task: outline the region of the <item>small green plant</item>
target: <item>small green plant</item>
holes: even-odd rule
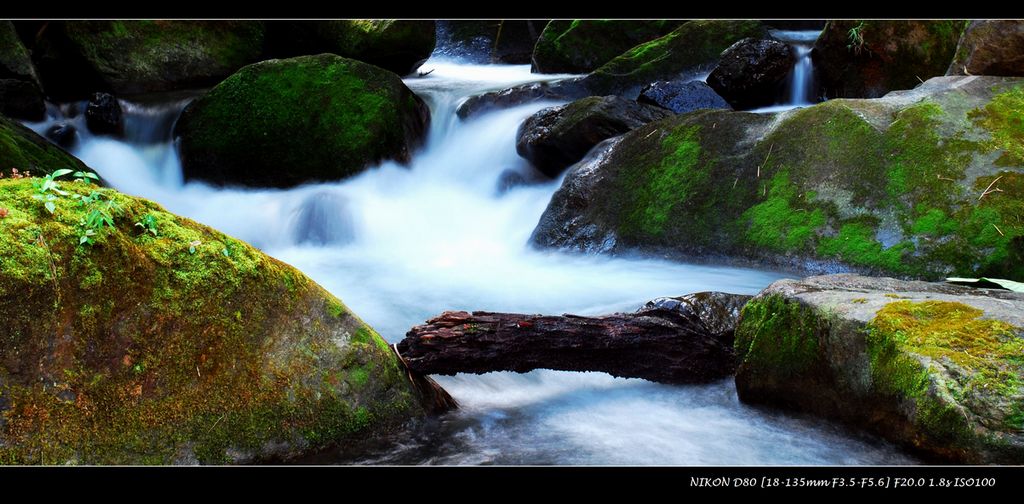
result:
[[[72,174],[76,182],[89,183],[95,183],[99,181],[99,177],[94,173],[81,171],[77,171]]]
[[[94,190],[88,196],[73,195],[87,211],[85,216],[80,222],[82,229],[82,233],[79,238],[79,244],[94,245],[94,239],[104,227],[114,228],[114,213],[120,209],[117,203],[112,200],[103,201],[103,195],[98,191]]]
[[[58,196],[69,196],[67,192],[58,188],[56,179],[73,172],[69,169],[59,169],[39,179],[32,182],[33,186],[37,191],[32,197],[37,200],[44,202],[44,207],[50,214],[54,214],[56,209],[55,202]]]
[[[194,240],[189,243],[189,253],[194,255],[196,253],[197,249],[202,243],[200,240]]]
[[[135,226],[142,228],[143,232],[147,232],[150,233],[154,236],[158,236],[158,232],[157,225],[155,217],[151,214],[146,214],[145,216],[135,223]]]
[[[848,32],[848,37],[849,43],[847,46],[848,50],[852,50],[855,54],[859,55],[863,49],[864,43],[863,33],[864,27],[864,23],[862,20],[858,25],[852,28]]]

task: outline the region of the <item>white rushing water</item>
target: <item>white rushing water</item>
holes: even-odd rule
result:
[[[504,187],[509,179],[534,179],[537,173],[514,153],[514,135],[521,121],[547,104],[533,104],[459,121],[453,112],[461,100],[472,94],[541,79],[525,66],[470,66],[431,60],[424,67],[431,75],[406,82],[431,105],[433,117],[429,138],[407,168],[389,162],[343,182],[309,185],[288,190],[218,188],[182,180],[180,166],[169,137],[169,122],[184,103],[157,106],[127,105],[127,141],[90,137],[78,115],[80,139],[73,151],[117,189],[156,200],[174,212],[191,217],[251,243],[297,267],[330,290],[392,342],[400,340],[408,328],[446,309],[592,314],[635,309],[650,298],[707,290],[754,293],[780,276],[772,272],[532,250],[526,241],[560,181]],[[594,373],[538,371],[522,375],[498,373],[437,378],[462,405],[462,409],[414,428],[385,444],[356,454],[330,455],[319,462],[403,463],[662,464],[892,463],[910,460],[888,445],[842,431],[824,422],[750,408],[739,403],[731,381],[702,386],[670,386]],[[55,119],[29,126],[43,132]]]

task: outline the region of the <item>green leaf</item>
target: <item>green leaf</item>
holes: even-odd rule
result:
[[[195,254],[196,250],[196,247],[190,245],[189,249],[189,253],[191,254]]]
[[[84,235],[80,237],[79,244],[85,244],[89,239],[89,237]]]
[[[54,172],[50,174],[50,178],[52,179],[64,176],[73,172],[73,170],[67,169],[59,169],[54,171]]]
[[[52,215],[55,211],[55,204],[51,201],[47,201],[44,205],[45,209]]]

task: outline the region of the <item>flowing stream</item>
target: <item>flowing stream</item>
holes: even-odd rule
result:
[[[777,272],[533,250],[526,242],[560,180],[523,185],[539,176],[514,151],[515,132],[524,118],[550,103],[532,104],[459,121],[453,112],[462,99],[477,93],[557,76],[531,75],[528,66],[463,65],[434,59],[423,67],[433,73],[406,81],[432,108],[432,124],[428,139],[407,168],[390,162],[343,182],[314,184],[287,190],[222,188],[184,181],[169,131],[187,98],[156,104],[122,103],[126,114],[126,140],[92,137],[85,128],[79,103],[52,109],[49,121],[28,125],[40,133],[59,120],[77,124],[79,139],[72,152],[98,171],[116,189],[155,200],[176,213],[196,219],[246,241],[299,268],[336,295],[391,342],[400,340],[408,328],[448,309],[590,314],[634,310],[650,298],[707,290],[754,293],[781,276]],[[540,371],[524,374],[500,373],[436,378],[462,404],[461,410],[417,424],[391,438],[345,452],[325,453],[307,460],[320,463],[491,464],[882,464],[915,462],[887,443],[817,420],[740,405],[731,380],[703,386],[668,386],[635,379],[617,379],[605,374]]]

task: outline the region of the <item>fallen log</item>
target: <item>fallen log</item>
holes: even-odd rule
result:
[[[482,373],[494,371],[526,372],[535,369],[606,372],[614,376],[642,378],[663,383],[703,383],[731,376],[735,372],[736,360],[733,348],[733,334],[740,309],[751,296],[716,293],[698,293],[676,298],[660,298],[650,302],[635,313],[588,317],[572,315],[553,316],[483,312],[447,311],[419,326],[413,327],[395,348],[411,372],[422,374]]]

